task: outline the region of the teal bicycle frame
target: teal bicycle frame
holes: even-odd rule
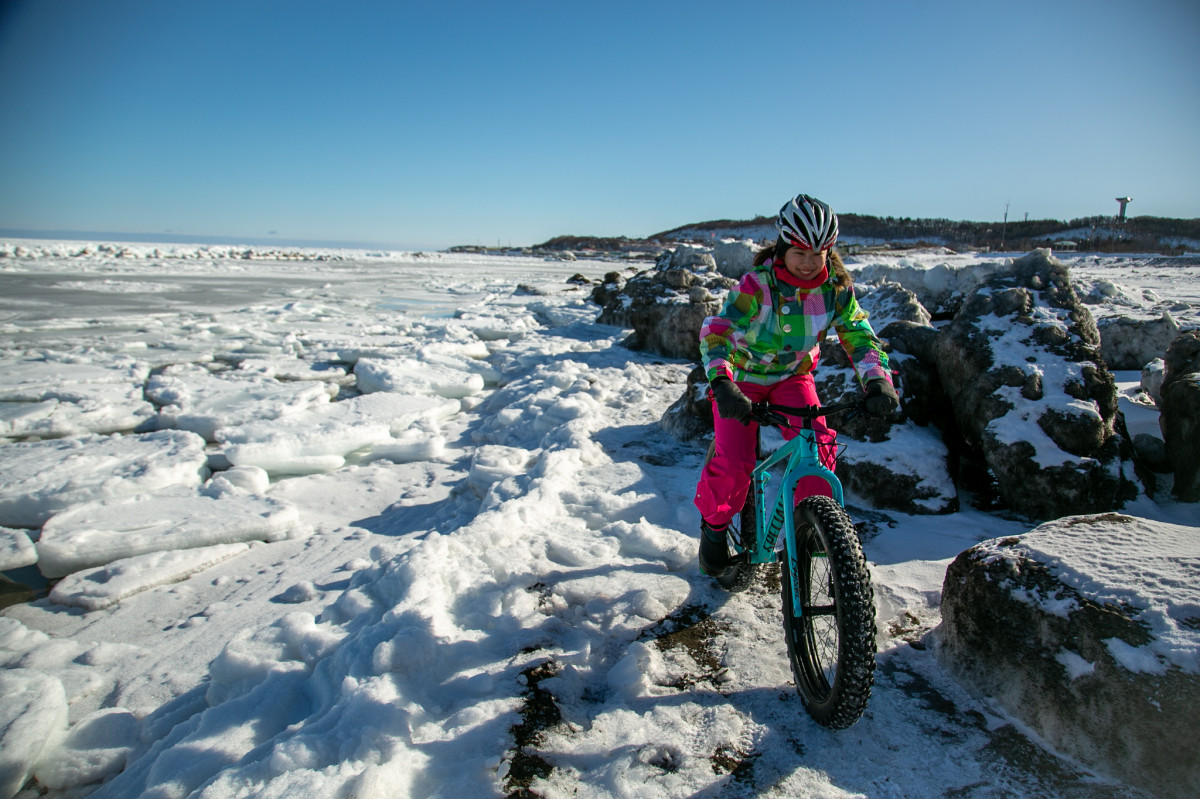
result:
[[[855,400],[822,407],[788,408],[760,403],[755,404],[753,418],[757,423],[775,426],[792,426],[783,415],[784,411],[801,417],[803,426],[796,436],[759,463],[752,472],[751,478],[755,502],[756,546],[742,554],[750,564],[774,563],[777,558],[775,550],[780,530],[784,533],[784,549],[790,565],[793,603],[797,605],[801,596],[799,570],[796,566],[797,543],[793,508],[796,485],[805,477],[816,477],[828,484],[832,497],[840,506],[844,506],[843,488],[836,474],[821,462],[812,419],[818,416],[859,408],[862,401]],[[772,479],[770,470],[780,464],[787,464],[769,516],[768,511],[767,483]],[[797,617],[803,615],[801,607],[793,608]]]

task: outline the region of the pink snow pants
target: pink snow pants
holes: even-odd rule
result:
[[[745,425],[735,420],[721,418],[713,401],[715,451],[711,460],[706,464],[698,483],[694,502],[704,520],[712,526],[721,527],[730,521],[742,508],[749,488],[750,475],[756,464],[756,436],[758,425],[752,422]],[[777,404],[798,407],[820,404],[811,373],[792,377],[770,386],[738,382],[737,386],[753,402],[766,400]],[[835,465],[835,432],[828,428],[822,416],[813,421],[822,463],[832,470]],[[811,478],[798,483],[796,493],[797,499],[816,493],[830,494],[830,490],[823,480]],[[785,441],[794,438],[798,432],[784,428],[782,432]],[[800,427],[800,421],[792,417],[793,423]]]

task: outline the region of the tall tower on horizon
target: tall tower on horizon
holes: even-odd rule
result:
[[[1120,205],[1118,219],[1121,221],[1125,221],[1126,217],[1126,207],[1128,203],[1132,201],[1132,197],[1117,197],[1116,200]]]

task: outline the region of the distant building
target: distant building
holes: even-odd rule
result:
[[[1069,240],[1056,241],[1053,248],[1065,252],[1072,252],[1077,250],[1077,243]]]

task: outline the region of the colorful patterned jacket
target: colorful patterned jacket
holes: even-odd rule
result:
[[[826,281],[813,289],[799,288],[780,281],[770,259],[765,264],[745,274],[737,286],[731,289],[719,314],[706,319],[700,332],[700,351],[709,381],[724,374],[734,381],[770,385],[794,375],[812,372],[820,358],[820,343],[832,326],[850,358],[861,383],[878,377],[892,381],[888,359],[868,321],[868,314],[858,305],[852,285],[840,288],[832,268]]]

